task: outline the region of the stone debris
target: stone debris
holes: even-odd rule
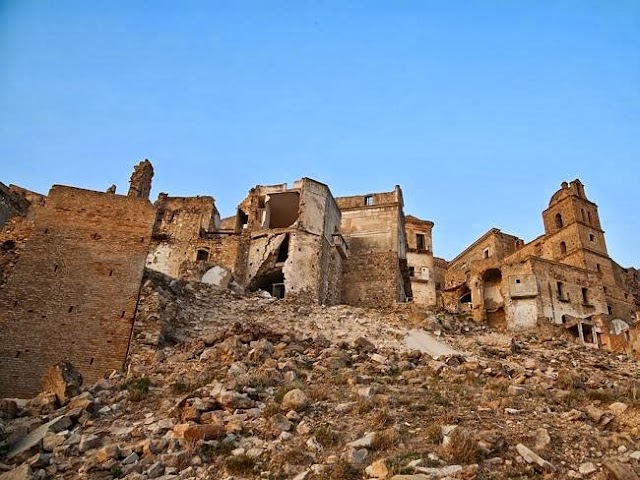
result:
[[[45,392],[49,391],[55,395],[60,405],[65,405],[71,398],[76,396],[81,392],[81,388],[83,381],[82,375],[77,371],[69,361],[62,361],[49,368],[43,380],[42,390]]]
[[[547,471],[554,471],[555,467],[549,462],[545,460],[527,447],[523,444],[519,444],[515,446],[517,451],[527,463],[533,463],[539,466],[542,470]]]
[[[350,307],[324,307],[279,300],[266,302],[259,294],[245,296],[200,283],[165,281],[156,277],[145,282],[127,373],[107,372],[101,380],[85,386],[63,404],[55,394],[45,392],[26,402],[14,402],[0,422],[0,471],[10,479],[171,480],[219,478],[223,480],[276,479],[320,480],[332,478],[418,480],[428,479],[535,478],[542,473],[546,478],[635,479],[640,469],[640,403],[633,395],[640,369],[636,360],[599,350],[584,349],[566,342],[561,335],[519,334],[514,351],[511,338],[460,318],[439,319],[438,314],[422,311],[419,318],[422,332],[441,331],[437,342],[456,352],[436,356],[403,343],[418,313],[406,306],[385,310]]]

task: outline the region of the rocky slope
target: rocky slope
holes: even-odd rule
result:
[[[326,307],[279,300],[255,294],[247,296],[197,283],[184,283],[149,273],[142,296],[126,375],[114,372],[80,392],[68,371],[49,383],[52,391],[25,403],[3,400],[0,406],[2,445],[0,449],[0,479],[54,478],[67,479],[330,479],[498,479],[543,478],[637,479],[640,472],[640,402],[637,393],[640,365],[630,358],[577,346],[559,330],[538,331],[516,337],[491,331],[460,318],[436,314],[406,304],[381,311],[342,306]]]

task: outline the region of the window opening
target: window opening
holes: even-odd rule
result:
[[[205,262],[209,260],[209,251],[204,249],[198,249],[197,252],[196,261],[199,262]]]
[[[410,277],[414,277],[415,273],[415,267],[410,266],[408,269],[409,271],[409,275]]]
[[[416,234],[416,241],[417,249],[420,250],[425,250],[425,238],[424,234]]]
[[[284,262],[286,261],[288,257],[289,245],[289,235],[286,235],[279,248],[278,253],[277,262]]]
[[[557,282],[557,295],[559,299],[564,300],[566,299],[565,294],[564,282]]]
[[[372,195],[368,195],[364,197],[364,202],[365,206],[370,206],[374,205],[374,200]]]
[[[560,243],[560,250],[561,254],[565,254],[567,251],[567,247],[565,242],[563,241],[561,242]]]
[[[563,226],[563,222],[562,215],[559,213],[558,212],[555,216],[555,220],[556,228],[562,228]]]
[[[581,289],[582,293],[582,298],[583,304],[588,305],[589,303],[588,289],[584,287]]]

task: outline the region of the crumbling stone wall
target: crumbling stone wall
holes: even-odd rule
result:
[[[333,304],[340,302],[343,256],[340,251],[344,243],[340,234],[340,212],[327,186],[306,177],[295,182],[291,190],[284,184],[265,186],[259,185],[251,189],[248,196],[240,203],[234,229],[239,236],[235,274],[236,280],[250,290],[263,289],[275,294],[281,294],[283,290],[285,297],[311,300],[318,303]]]
[[[405,233],[402,192],[397,185],[393,192],[378,193],[358,196],[336,198],[336,202],[342,213],[341,229],[349,248],[349,257],[345,262],[343,269],[343,303],[355,305],[381,306],[405,301],[410,284],[406,262],[407,258],[407,245]]]
[[[405,230],[408,248],[407,253],[407,260],[411,284],[412,298],[414,303],[426,306],[435,306],[437,301],[436,296],[436,283],[434,273],[434,261],[432,243],[432,234],[433,222],[419,219],[413,216],[407,215],[405,218]]]
[[[26,215],[30,203],[25,199],[17,195],[13,192],[7,186],[0,182],[0,228],[6,224],[9,220],[11,218],[15,216],[22,216]]]
[[[155,203],[156,209],[156,218],[150,252],[147,259],[147,267],[178,279],[186,275],[199,261],[201,269],[216,255],[221,259],[219,263],[229,269],[233,268],[235,261],[230,262],[229,258],[234,250],[235,241],[225,241],[218,235],[214,235],[219,231],[220,218],[213,198],[207,196],[185,197],[170,197],[162,192]],[[200,251],[202,259],[197,256]],[[229,253],[225,250],[230,247]]]
[[[155,214],[154,207],[146,200],[55,185],[50,191],[45,205],[36,212],[33,232],[6,285],[0,293],[0,327],[3,333],[0,337],[0,396],[31,396],[39,391],[41,377],[48,367],[64,359],[70,360],[88,382],[93,382],[111,369],[121,369],[125,360]]]

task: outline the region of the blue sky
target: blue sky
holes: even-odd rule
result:
[[[434,253],[449,260],[492,226],[529,240],[542,233],[541,212],[562,181],[580,177],[590,198],[598,204],[611,256],[625,266],[640,265],[638,199],[640,147],[640,1],[564,1],[256,1],[200,2],[126,1],[92,2],[0,1],[0,180],[45,193],[54,182],[102,190],[114,182],[125,193],[132,165],[148,157],[156,168],[152,201],[161,190],[172,195],[213,195],[223,215],[230,215],[252,185],[289,182],[306,175],[328,184],[335,196],[392,190],[396,183],[403,187],[406,212],[434,221]]]

